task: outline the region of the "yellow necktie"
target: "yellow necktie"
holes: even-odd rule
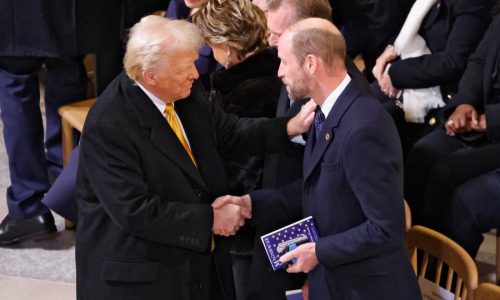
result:
[[[181,127],[175,115],[174,107],[172,103],[167,103],[165,109],[166,117],[167,121],[178,138],[188,154],[195,166],[196,166],[196,162],[190,148],[188,143],[183,134],[182,131]]]
[[[167,120],[167,121],[178,138],[188,154],[195,166],[196,166],[196,162],[189,146],[182,132],[182,130],[175,116],[175,113],[173,104],[169,103],[167,103],[165,108],[165,112]],[[212,253],[215,248],[215,243],[213,235],[212,234],[211,243],[211,251]]]

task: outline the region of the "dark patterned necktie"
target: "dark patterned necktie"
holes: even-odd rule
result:
[[[315,128],[316,140],[317,142],[319,140],[320,134],[322,130],[325,119],[325,117],[320,108],[318,106],[318,110],[317,108],[314,118],[314,124]]]

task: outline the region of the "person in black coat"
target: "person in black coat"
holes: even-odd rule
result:
[[[487,28],[491,18],[493,0],[470,1],[466,0],[437,0],[433,2],[423,1],[416,1],[414,7],[420,6],[420,11],[425,13],[419,27],[416,21],[416,17],[411,12],[406,21],[418,26],[415,30],[422,39],[429,51],[420,53],[410,53],[402,60],[400,56],[406,49],[402,49],[389,45],[379,57],[373,71],[375,77],[377,81],[372,87],[375,94],[394,118],[402,140],[405,156],[413,144],[436,125],[436,117],[438,110],[456,94],[460,78],[465,70],[468,58],[473,53]],[[436,87],[436,90],[430,91],[423,97],[416,96],[417,106],[437,94],[435,101],[424,108],[424,112],[420,113],[421,109],[417,109],[418,118],[413,118],[408,112],[410,105],[410,99],[405,99],[407,91],[417,91]],[[434,3],[431,7],[421,8],[420,4]],[[401,100],[404,111],[396,100]]]
[[[375,65],[375,61],[379,55],[383,52],[386,45],[393,40],[399,31],[414,0],[379,0],[375,1],[371,0],[329,0],[332,7],[332,17],[333,23],[337,25],[343,34],[346,40],[347,54],[353,59],[359,54],[361,54],[365,65],[365,75],[371,83],[374,79],[371,70]]]
[[[95,46],[92,39],[92,32],[88,17],[95,3],[91,1],[68,0],[52,1],[29,0],[25,1],[6,0],[0,2],[0,10],[4,16],[0,20],[0,89],[0,107],[4,130],[4,136],[9,162],[9,168],[11,184],[7,190],[7,204],[9,211],[0,226],[0,245],[6,245],[56,231],[53,218],[49,210],[41,201],[50,186],[50,181],[58,176],[62,168],[61,121],[57,111],[60,106],[86,98],[87,92],[87,76],[83,63],[83,54],[93,52]],[[44,132],[40,107],[40,91],[38,74],[44,65],[46,70],[44,99],[45,101],[46,127]]]
[[[299,134],[310,124],[305,117],[298,121],[255,119],[240,119],[233,115],[225,113],[217,106],[207,100],[205,92],[197,80],[198,74],[194,64],[202,39],[193,24],[179,20],[170,20],[157,16],[147,16],[132,28],[124,61],[126,73],[120,74],[108,87],[91,109],[86,120],[81,140],[77,195],[79,210],[79,226],[76,237],[77,299],[126,299],[234,299],[227,239],[217,235],[230,236],[242,225],[243,217],[248,217],[250,212],[238,205],[212,206],[212,201],[228,192],[227,177],[219,151],[239,149],[257,151],[287,139],[288,135]]]
[[[468,64],[460,85],[458,93],[443,110],[444,127],[438,128],[417,142],[410,154],[405,182],[405,196],[415,216],[415,221],[438,230],[442,229],[441,216],[447,209],[452,194],[458,186],[469,180],[496,169],[500,167],[500,99],[500,41],[498,37],[500,33],[500,19],[497,15],[492,22],[489,29]]]
[[[256,118],[261,117],[275,117],[281,82],[277,75],[280,61],[275,48],[268,47],[266,36],[266,19],[263,11],[256,6],[249,0],[244,0],[220,2],[209,0],[206,6],[202,7],[196,14],[193,19],[208,44],[212,48],[215,59],[224,67],[211,74],[210,79],[210,100],[221,107],[226,112],[234,113],[240,117]],[[264,155],[256,156],[243,156],[239,153],[228,152],[224,154],[226,170],[228,174],[231,195],[242,195],[261,187],[264,161]],[[249,287],[248,275],[253,253],[255,229],[246,225],[232,240],[231,250],[237,298],[243,300]]]

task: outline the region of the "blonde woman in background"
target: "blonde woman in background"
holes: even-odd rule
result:
[[[280,62],[275,48],[268,47],[266,18],[264,12],[249,0],[210,0],[193,16],[193,21],[197,26],[205,40],[212,49],[215,59],[224,67],[211,75],[210,99],[218,104],[224,111],[234,113],[241,117],[274,117],[281,88],[281,82],[277,75],[278,68]],[[264,156],[249,156],[236,153],[230,153],[226,155],[225,164],[228,175],[232,195],[243,195],[253,190],[261,187],[262,173],[264,162]],[[255,231],[246,225],[234,238],[231,249],[236,294],[238,300],[246,297],[253,254]]]

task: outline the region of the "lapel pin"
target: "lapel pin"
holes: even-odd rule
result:
[[[325,136],[325,140],[328,141],[331,137],[330,133],[326,133]]]

